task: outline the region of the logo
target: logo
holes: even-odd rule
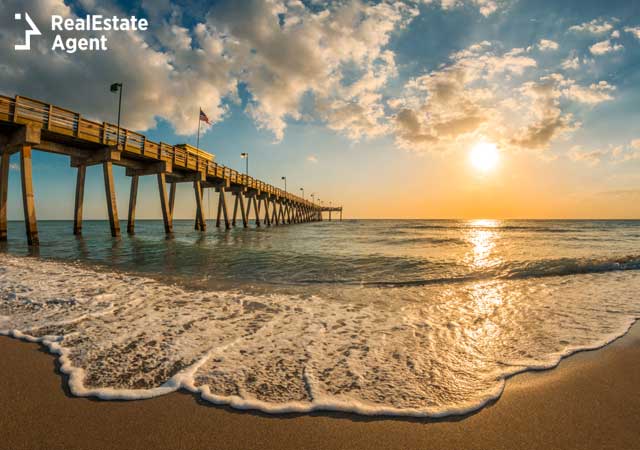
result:
[[[24,12],[24,18],[29,26],[31,28],[25,31],[25,44],[15,44],[13,48],[17,51],[31,50],[31,36],[38,36],[42,34],[30,17],[28,13]],[[14,18],[16,20],[22,20],[22,13],[15,13]]]

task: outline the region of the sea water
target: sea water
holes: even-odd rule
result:
[[[561,358],[579,350],[598,348],[624,334],[640,315],[640,221],[454,221],[350,220],[264,228],[219,230],[211,225],[205,234],[193,231],[193,221],[176,221],[174,237],[166,239],[160,221],[139,221],[136,236],[111,239],[107,222],[85,222],[83,238],[73,237],[71,222],[40,222],[41,248],[35,253],[28,253],[22,223],[10,223],[10,239],[0,254],[0,333],[43,343],[59,357],[73,394],[111,399],[140,399],[186,389],[214,403],[275,413],[337,410],[373,415],[443,416],[470,412],[500,396],[507,377],[526,370],[554,367]]]

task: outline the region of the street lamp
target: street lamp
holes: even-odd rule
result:
[[[240,154],[241,158],[242,158],[246,160],[246,175],[248,178],[249,170],[249,154],[245,152],[243,152]]]
[[[305,198],[304,195],[304,188],[300,188],[300,191],[302,191],[302,195],[303,199]]]
[[[282,176],[281,179],[284,180],[285,191],[285,195],[287,192],[287,180],[286,176]]]
[[[313,203],[314,201],[314,199],[315,193],[311,193],[310,196],[312,200]]]
[[[119,146],[120,127],[121,109],[122,96],[123,84],[121,83],[112,83],[109,90],[113,93],[119,92],[118,110],[117,123],[117,129],[116,148],[120,147]]]

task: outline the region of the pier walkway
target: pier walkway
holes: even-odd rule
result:
[[[187,182],[193,184],[196,203],[195,229],[206,231],[205,209],[203,203],[203,190],[210,188],[219,193],[216,220],[216,226],[228,229],[241,223],[244,228],[248,227],[252,208],[256,227],[318,221],[323,219],[323,212],[338,212],[342,220],[342,208],[321,206],[269,184],[217,163],[214,155],[186,144],[174,145],[150,141],[143,135],[109,123],[87,120],[78,113],[36,100],[20,96],[13,98],[0,95],[0,241],[7,240],[7,207],[9,164],[9,155],[19,152],[23,204],[28,245],[39,245],[32,178],[32,149],[69,156],[71,166],[77,169],[73,233],[82,233],[82,216],[86,167],[93,165],[102,164],[106,197],[106,203],[112,237],[120,236],[120,225],[113,176],[113,165],[124,166],[131,182],[127,227],[127,233],[135,234],[135,217],[139,176],[156,175],[165,233],[173,233],[173,215],[177,183]],[[229,214],[225,192],[230,192],[234,201],[233,213]]]

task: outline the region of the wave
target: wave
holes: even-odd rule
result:
[[[460,283],[493,279],[499,279],[508,280],[567,276],[585,274],[591,274],[611,272],[640,270],[640,255],[629,255],[615,258],[564,258],[533,261],[503,263],[489,269],[477,272],[472,272],[464,275],[407,280],[371,281],[347,281],[346,283],[372,286],[401,287],[419,286],[435,284]]]
[[[640,314],[638,291],[640,277],[608,278],[586,283],[573,278],[566,282],[535,283],[524,279],[510,280],[508,285],[488,282],[480,289],[470,286],[424,288],[415,299],[406,298],[411,292],[374,291],[348,298],[324,296],[259,295],[237,292],[185,289],[140,276],[96,270],[69,264],[0,255],[0,334],[42,343],[59,357],[62,372],[69,374],[69,388],[74,395],[126,400],[151,398],[184,388],[213,403],[273,413],[331,410],[370,415],[393,415],[433,417],[470,413],[501,395],[507,377],[526,370],[555,367],[561,358],[579,350],[599,348],[625,333]]]

